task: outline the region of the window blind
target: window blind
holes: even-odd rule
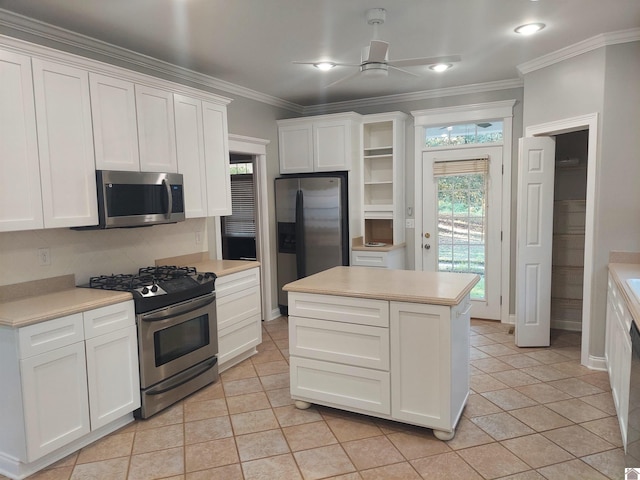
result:
[[[231,182],[232,210],[232,215],[225,217],[224,226],[224,234],[227,236],[255,236],[256,231],[255,226],[255,199],[253,181],[253,175],[231,175]]]
[[[489,167],[489,160],[488,156],[483,158],[447,161],[434,161],[433,166],[433,173],[434,177],[459,175],[466,174],[487,174]]]

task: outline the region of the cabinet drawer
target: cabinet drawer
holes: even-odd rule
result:
[[[229,360],[249,350],[259,344],[262,338],[261,325],[261,321],[259,316],[254,316],[238,322],[219,332],[218,344],[219,346],[219,356],[218,354],[219,365],[222,365]]]
[[[71,315],[20,328],[18,334],[19,338],[20,358],[25,358],[40,354],[65,346],[80,342],[84,340],[83,322],[82,312]]]
[[[259,284],[260,277],[258,268],[253,268],[248,270],[220,277],[216,279],[215,285],[216,295],[218,299],[223,296],[228,295]]]
[[[389,327],[389,305],[387,301],[328,295],[313,294],[290,292],[288,295],[289,315],[301,317],[337,321],[382,327]]]
[[[310,358],[387,371],[389,370],[389,329],[385,328],[289,316],[289,324],[290,354]]]
[[[217,298],[216,303],[218,330],[219,332],[230,326],[235,324],[251,316],[260,316],[261,311],[260,292],[258,285],[235,293],[230,295],[226,295],[221,298]]]
[[[355,266],[381,267],[384,268],[388,267],[388,256],[387,252],[381,252],[377,251],[373,252],[353,251],[352,254],[352,265]]]
[[[325,403],[335,406],[359,409],[384,414],[390,414],[390,377],[388,372],[374,370],[322,361],[300,358],[292,356],[290,360],[290,375],[291,395],[301,397],[312,402]]]
[[[88,311],[83,313],[85,338],[88,339],[134,325],[135,325],[135,317],[133,300],[111,305]]]

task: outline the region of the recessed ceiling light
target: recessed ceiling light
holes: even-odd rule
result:
[[[329,62],[321,62],[317,63],[314,63],[313,66],[323,71],[326,71],[331,69],[335,67],[335,63]]]
[[[514,29],[515,32],[522,35],[531,35],[541,30],[545,27],[545,23],[529,23],[531,24],[526,24],[519,26]]]
[[[443,64],[438,64],[430,65],[429,68],[434,71],[437,72],[443,72],[447,70],[452,67],[452,64],[445,64],[441,63]]]

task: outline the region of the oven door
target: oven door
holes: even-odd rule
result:
[[[164,308],[138,315],[138,341],[139,345],[141,388],[145,389],[151,386],[217,355],[218,351],[215,292]]]

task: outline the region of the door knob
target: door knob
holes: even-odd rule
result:
[[[428,250],[429,248],[430,250],[430,244],[426,244],[425,243],[424,248]]]
[[[430,239],[430,233],[426,232],[424,235],[424,237],[428,239],[429,237]]]

